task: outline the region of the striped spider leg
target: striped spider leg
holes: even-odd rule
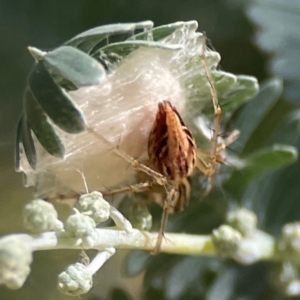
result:
[[[232,131],[228,137],[220,142],[219,143],[218,139],[220,135],[221,121],[221,116],[222,112],[219,103],[216,90],[211,73],[209,69],[205,54],[206,46],[206,37],[204,34],[204,42],[201,48],[200,57],[201,57],[207,81],[211,96],[213,107],[214,112],[213,123],[213,132],[211,140],[211,147],[209,151],[198,148],[197,151],[196,168],[202,173],[207,176],[209,180],[205,194],[209,192],[212,187],[212,180],[216,173],[218,165],[225,163],[225,158],[223,153],[227,146],[234,142],[239,136],[239,131],[237,130]]]
[[[218,144],[218,137],[220,133],[221,113],[221,108],[219,104],[216,90],[213,81],[211,73],[208,66],[205,54],[206,46],[206,37],[204,34],[204,42],[201,48],[200,57],[201,57],[207,81],[211,95],[214,112],[213,125],[213,133],[211,141],[211,148],[209,153],[205,153],[199,149],[198,153],[196,166],[202,173],[210,178],[215,175],[217,166],[217,162],[223,163],[225,161],[221,157],[221,152],[225,149],[225,145],[221,144],[222,145]]]
[[[166,225],[167,219],[168,214],[170,209],[176,201],[174,200],[178,198],[179,194],[177,187],[177,183],[175,181],[169,180],[168,175],[161,171],[158,167],[157,171],[135,159],[120,149],[112,146],[109,141],[89,127],[88,131],[95,135],[99,139],[103,141],[109,148],[119,156],[123,158],[134,168],[148,175],[153,178],[153,182],[143,182],[106,192],[103,192],[103,195],[110,195],[128,192],[140,192],[147,191],[152,189],[153,185],[158,185],[163,187],[166,194],[166,198],[164,199],[163,206],[164,211],[161,225],[158,237],[153,253],[158,254],[162,241],[164,229]],[[167,110],[173,111],[173,107],[170,102],[164,101],[163,103],[159,103],[159,110],[157,114],[156,119],[149,137],[148,147],[149,165],[153,166],[157,166],[156,162],[157,162],[154,158],[156,155],[155,148],[151,147],[153,139],[153,131],[156,127],[157,120],[161,119],[158,117],[165,107],[169,109]],[[166,123],[162,124],[160,123],[163,127],[168,130],[168,127]],[[159,148],[160,146],[156,140],[156,144]],[[155,140],[156,139],[160,138],[155,136]],[[166,117],[164,121],[166,122]],[[163,132],[159,132],[160,134]],[[195,158],[194,161],[195,164]]]

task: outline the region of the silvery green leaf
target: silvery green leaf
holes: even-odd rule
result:
[[[231,298],[232,294],[234,291],[235,285],[237,281],[239,275],[238,271],[234,268],[228,268],[228,269],[218,276],[218,277],[211,286],[208,291],[206,297],[207,300],[216,300],[214,299],[222,300],[226,300]]]
[[[22,115],[19,121],[17,130],[16,151],[16,170],[19,171],[20,169],[20,149],[19,147],[21,141],[29,164],[34,170],[36,166],[36,152],[33,139],[32,137],[30,128],[25,115]]]
[[[85,52],[89,52],[95,46],[102,41],[106,39],[110,36],[125,34],[133,34],[135,29],[148,28],[153,28],[153,21],[146,21],[138,23],[123,23],[106,25],[97,27],[86,31],[76,36],[70,40],[65,43],[65,45],[69,45],[77,48]]]
[[[236,88],[237,80],[236,76],[230,73],[222,71],[213,71],[212,74],[212,78],[216,88],[217,92],[217,94],[221,96]]]
[[[82,50],[87,50],[86,47],[81,47],[82,42],[89,42],[91,47],[95,46],[98,43],[112,35],[122,34],[127,33],[134,32],[135,24],[136,23],[121,23],[119,24],[113,24],[96,27],[89,30],[83,32],[77,35],[70,40],[64,43],[66,45],[72,46]]]
[[[135,50],[141,47],[146,47],[163,49],[168,50],[180,50],[183,46],[174,44],[176,45],[162,43],[158,42],[148,41],[137,40],[134,40],[130,41],[126,41],[118,43],[113,43],[101,48],[101,53],[113,53],[122,57],[126,56]]]
[[[222,109],[222,113],[230,112],[231,111],[240,105],[246,102],[258,92],[259,87],[256,78],[249,76],[236,76],[230,73],[219,71],[212,71],[212,76],[220,105]],[[206,74],[199,74],[192,77],[192,80],[186,83],[186,85],[190,84],[193,88],[189,90],[188,98],[191,102],[187,104],[193,106],[188,110],[194,112],[197,117],[202,107],[202,112],[207,116],[213,116],[212,98],[207,79]],[[195,110],[195,105],[197,105],[198,110]]]
[[[176,22],[169,24],[165,25],[156,27],[150,30],[146,30],[143,32],[134,35],[127,40],[148,40],[159,41],[164,39],[173,34],[176,30],[184,28],[185,22]]]
[[[300,162],[299,160],[287,168],[283,168],[259,178],[248,187],[243,199],[242,204],[254,210],[258,215],[262,225],[274,234],[279,233],[284,223],[293,221],[299,219],[300,203],[298,200],[299,182],[298,184]],[[288,144],[293,144],[298,150],[300,146],[300,110],[294,110],[288,114],[284,114],[285,118],[280,123],[280,127],[276,130],[272,132],[271,136],[266,137],[267,143],[272,144],[278,141]],[[282,106],[279,106],[279,112],[282,111]]]
[[[46,54],[48,53],[46,52],[41,50],[35,47],[28,46],[28,49],[30,53],[35,60],[35,62],[37,62],[41,61]]]
[[[237,143],[234,146],[234,151],[241,152],[244,148],[247,142],[252,134],[275,104],[279,98],[281,94],[282,90],[282,81],[276,78],[274,78],[269,80],[262,85],[259,93],[244,107],[243,107],[235,121],[235,126],[239,129],[241,133]],[[251,120],[251,122],[245,122],[245,120]]]
[[[299,30],[298,29],[300,25],[300,6],[299,1],[294,1],[276,0],[272,1],[266,0],[255,1],[251,1],[247,11],[250,18],[257,26],[256,41],[257,45],[266,51],[272,53],[269,64],[269,71],[276,75],[281,75],[285,81],[284,90],[284,96],[290,101],[299,104],[299,94],[300,90],[299,86],[300,66],[300,56],[299,52],[300,40]]]
[[[203,265],[203,258],[190,256],[188,257],[184,257],[181,261],[174,265],[174,267],[170,270],[168,275],[166,278],[166,291],[167,299],[178,299],[179,296],[183,295],[186,290],[189,286],[195,282],[196,278],[198,278],[200,270],[200,265],[202,265],[203,269],[207,266]],[[185,276],[182,275],[185,274]]]
[[[222,104],[222,112],[224,113],[232,111],[241,105],[247,102],[259,92],[259,86],[256,78],[251,76],[239,75],[237,76],[236,77],[236,83],[231,90],[230,90],[226,93],[223,94],[220,100]]]
[[[36,136],[39,141],[48,153],[54,156],[63,157],[64,155],[64,147],[62,142],[59,137],[56,133],[54,128],[50,121],[39,104],[32,95],[31,91],[27,89],[24,96],[24,101],[23,103],[24,111],[31,129],[32,129]]]
[[[212,107],[212,101],[211,92],[209,87],[207,78],[206,74],[202,73],[201,74],[197,74],[191,77],[185,84],[189,92],[189,100],[197,103],[197,106],[204,106],[207,104],[209,108],[208,114],[213,114]],[[224,72],[218,71],[212,71],[212,75],[217,93],[219,97],[228,92],[236,83],[236,76],[232,74]],[[187,87],[190,86],[191,88]]]
[[[261,150],[256,152],[249,156],[243,161],[243,165],[232,172],[228,180],[223,185],[226,190],[237,199],[241,198],[246,190],[250,182],[257,177],[262,174],[273,169],[291,164],[297,160],[298,156],[298,152],[296,148],[291,146],[285,145],[274,145],[273,147]]]
[[[100,83],[106,76],[106,72],[103,66],[96,60],[91,57],[85,53],[75,48],[68,46],[62,46],[47,53],[43,58],[44,63],[47,68],[52,73],[72,82],[77,88],[85,86],[96,85]]]
[[[145,251],[135,250],[129,252],[127,256],[126,261],[125,269],[126,275],[131,277],[136,276],[142,272],[145,268],[147,263],[151,257],[149,253]]]
[[[44,111],[52,120],[55,124],[63,130],[69,133],[79,133],[85,129],[85,122],[84,117],[79,109],[68,94],[61,88],[56,84],[53,78],[45,67],[44,62],[39,62],[41,63],[36,64],[30,75],[28,79],[29,87],[33,95],[40,105]]]
[[[221,58],[221,56],[218,52],[214,51],[211,50],[207,48],[205,52],[205,59],[209,69],[215,71],[220,62]],[[189,61],[187,61],[186,67],[189,71],[189,69],[195,69],[193,68],[196,64],[199,68],[204,69],[204,63],[203,59],[200,55],[200,47],[199,48],[199,55],[194,55],[191,57],[189,57]],[[195,35],[194,42],[195,43],[200,46],[205,44],[206,42],[206,36],[201,33],[197,32],[193,34]]]
[[[283,0],[276,0],[272,1],[266,0],[255,0],[250,4],[247,11],[250,18],[261,26],[259,29],[257,36],[257,43],[266,50],[273,52],[280,52],[288,50],[292,48],[286,45],[293,46],[299,45],[299,33],[297,25],[300,26],[300,21],[299,17],[300,13],[300,6],[298,1],[291,1],[287,2]],[[265,34],[262,37],[261,34]]]

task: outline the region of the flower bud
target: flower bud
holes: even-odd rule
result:
[[[289,262],[284,262],[272,270],[271,275],[270,277],[271,281],[276,289],[283,294],[290,297],[299,296],[300,294],[300,280],[298,268]]]
[[[25,206],[23,211],[24,219],[24,226],[29,230],[34,233],[40,233],[48,231],[61,231],[63,228],[63,223],[58,220],[58,216],[54,206],[50,203],[40,199],[36,199],[31,202]]]
[[[8,288],[13,289],[17,289],[21,287],[25,281],[30,272],[30,265],[32,261],[32,249],[30,245],[30,237],[23,236],[25,238],[17,237],[12,235],[0,239],[0,284],[5,284]]]
[[[219,255],[224,256],[231,256],[234,254],[238,247],[239,242],[242,240],[242,236],[240,232],[227,225],[222,225],[217,229],[213,230],[212,237],[212,241],[216,251]]]
[[[98,236],[96,229],[95,231],[96,226],[95,221],[91,218],[88,216],[82,214],[77,211],[76,213],[70,216],[67,220],[65,224],[65,229],[66,233],[70,235],[79,239],[79,244],[82,244],[87,247],[92,247],[97,240]]]
[[[124,210],[124,214],[126,218],[130,221],[134,228],[141,230],[145,230],[148,231],[151,229],[152,225],[152,216],[147,206],[139,203],[133,203],[132,205],[128,205]]]
[[[257,227],[257,217],[255,213],[251,211],[244,208],[238,208],[238,209],[231,211],[227,214],[227,224],[229,225],[240,232],[243,236],[250,235]]]
[[[82,195],[79,199],[78,204],[77,202],[76,208],[81,212],[88,215],[90,217],[94,220],[96,224],[98,224],[104,222],[109,218],[110,210],[110,205],[103,197],[101,193],[97,191],[90,192],[92,193]]]
[[[282,232],[281,239],[279,243],[279,248],[284,251],[288,254],[300,254],[300,223],[294,222],[296,223],[290,223],[283,226]]]
[[[78,263],[74,263],[76,264],[71,265],[63,272],[58,276],[58,289],[63,293],[67,295],[74,296],[78,296],[87,293],[91,289],[93,282],[92,275],[88,268],[84,264]]]

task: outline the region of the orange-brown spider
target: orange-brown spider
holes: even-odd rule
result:
[[[183,210],[189,202],[190,187],[188,178],[197,167],[203,174],[211,178],[215,175],[218,163],[224,163],[224,158],[222,153],[226,146],[232,142],[237,138],[238,133],[235,130],[223,143],[218,143],[218,137],[220,133],[220,127],[221,111],[213,81],[204,53],[205,49],[205,44],[202,48],[201,56],[211,95],[214,109],[213,132],[210,151],[197,150],[193,135],[182,119],[176,108],[172,105],[170,101],[164,100],[158,104],[158,111],[148,139],[148,154],[149,160],[147,165],[142,163],[128,155],[120,149],[112,149],[119,155],[129,162],[131,166],[147,174],[154,179],[152,182],[144,182],[131,186],[122,188],[108,193],[111,194],[125,192],[139,192],[152,189],[158,185],[164,187],[166,195],[160,203],[163,208],[163,213],[158,238],[154,249],[154,253],[158,253],[160,249],[169,213]]]

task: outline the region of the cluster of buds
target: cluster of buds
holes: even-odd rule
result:
[[[100,236],[96,228],[97,225],[106,221],[111,217],[115,223],[118,230],[128,232],[132,230],[132,226],[118,210],[113,207],[103,198],[101,193],[97,192],[93,192],[81,196],[73,212],[64,223],[59,220],[57,212],[52,204],[39,199],[34,200],[25,206],[24,211],[24,226],[34,234],[32,236],[25,234],[8,236],[0,239],[0,284],[3,284],[10,288],[15,289],[20,288],[24,283],[30,271],[30,265],[32,261],[32,252],[36,250],[62,248],[60,247],[85,249],[98,248]],[[58,286],[59,290],[66,294],[76,296],[87,293],[92,286],[92,277],[111,256],[115,253],[115,248],[102,245],[97,254],[89,264],[77,263],[68,266],[58,277]]]
[[[213,231],[212,236],[212,241],[217,253],[222,256],[230,257],[242,264],[251,264],[268,257],[272,256],[274,252],[275,242],[274,238],[264,232],[257,229],[257,217],[253,212],[243,208],[239,208],[229,212],[227,216],[226,225],[222,225]]]

